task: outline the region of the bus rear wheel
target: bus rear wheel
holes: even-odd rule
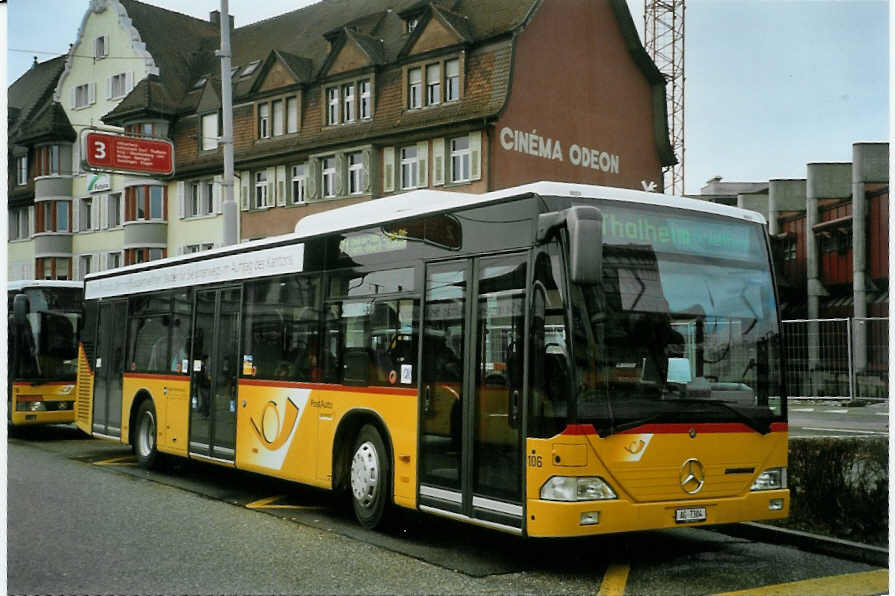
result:
[[[133,448],[137,463],[142,467],[149,469],[157,467],[160,462],[160,455],[157,450],[157,419],[154,404],[150,399],[146,399],[139,406],[135,420],[135,426]]]
[[[356,518],[363,527],[373,529],[383,523],[390,497],[390,463],[384,442],[378,430],[373,425],[366,425],[361,428],[355,441],[349,472],[351,497]]]

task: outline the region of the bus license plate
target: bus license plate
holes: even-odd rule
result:
[[[706,507],[695,507],[693,508],[686,508],[676,509],[675,514],[675,521],[678,523],[685,523],[706,521]]]

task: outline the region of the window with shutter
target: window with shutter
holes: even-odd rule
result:
[[[383,192],[393,192],[395,179],[394,172],[395,152],[394,147],[385,147],[382,152],[383,162]]]
[[[428,186],[428,156],[429,150],[428,145],[428,141],[423,141],[418,143],[417,147],[418,171],[418,187],[425,188]]]
[[[433,141],[433,156],[432,179],[432,186],[438,186],[443,185],[444,181],[444,138],[440,138]]]

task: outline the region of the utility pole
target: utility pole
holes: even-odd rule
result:
[[[228,0],[221,0],[221,16],[220,20],[221,38],[221,48],[215,53],[221,58],[221,89],[223,134],[220,141],[223,146],[224,165],[223,172],[223,203],[222,208],[223,222],[222,245],[227,246],[237,243],[238,210],[234,197],[234,156],[231,65],[232,59],[230,41],[230,20]]]

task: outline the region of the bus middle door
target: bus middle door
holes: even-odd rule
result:
[[[522,419],[526,308],[527,254],[512,254],[429,264],[426,274],[421,397],[420,509],[436,510],[453,517],[476,520],[521,531],[523,519]]]
[[[241,292],[239,286],[196,291],[195,298],[193,339],[191,358],[189,453],[193,455],[228,462],[235,462],[235,443],[237,387],[238,374],[237,361],[239,347]]]

